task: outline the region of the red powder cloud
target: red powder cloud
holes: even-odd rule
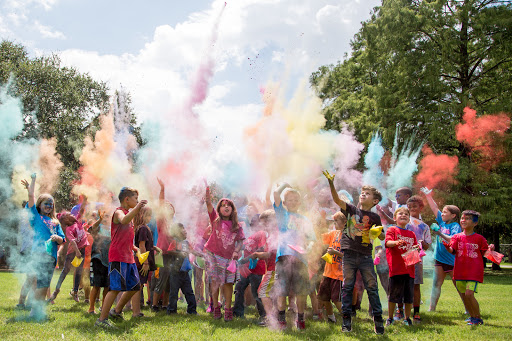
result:
[[[434,188],[444,183],[455,183],[454,177],[458,174],[458,156],[449,156],[445,154],[437,155],[433,153],[432,149],[425,145],[422,150],[424,156],[419,165],[420,170],[416,178],[416,186],[423,187]]]
[[[504,113],[493,115],[485,115],[477,118],[475,110],[466,107],[464,110],[463,123],[458,124],[455,129],[457,140],[467,145],[470,150],[470,154],[477,152],[479,156],[477,160],[482,168],[489,170],[501,161],[505,155],[500,138],[504,136],[506,132],[510,127],[510,118]]]

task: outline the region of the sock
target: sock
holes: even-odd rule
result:
[[[278,314],[278,321],[283,322],[287,321],[286,320],[286,311],[279,311]]]
[[[333,315],[328,315],[328,318],[331,320],[336,322],[336,319],[335,314],[331,314]]]
[[[304,321],[304,313],[298,313],[297,316],[298,321]]]
[[[413,310],[414,315],[419,314],[420,307],[419,306],[415,306],[414,305]]]

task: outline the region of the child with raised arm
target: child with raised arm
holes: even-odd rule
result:
[[[286,297],[291,295],[292,293],[296,295],[297,308],[297,317],[296,324],[297,328],[301,330],[305,329],[304,313],[306,306],[306,300],[310,290],[307,263],[304,253],[311,249],[313,243],[316,239],[312,224],[306,217],[298,213],[302,198],[299,192],[286,183],[283,183],[274,193],[274,206],[278,227],[278,245],[276,259],[276,276],[275,274],[278,315],[278,324],[281,329],[286,328]],[[281,196],[285,189],[289,189],[283,195],[283,202]]]
[[[95,323],[97,327],[110,328],[114,327],[107,318],[110,317],[116,319],[122,319],[122,309],[140,289],[140,283],[138,273],[133,254],[134,251],[139,252],[139,249],[133,245],[134,238],[133,219],[142,208],[147,204],[146,200],[138,201],[138,190],[127,187],[123,187],[118,195],[121,206],[116,209],[112,217],[111,230],[111,245],[109,251],[109,286],[110,290],[105,297],[101,310],[101,315]],[[123,292],[121,297],[115,308],[110,309],[119,292]]]
[[[415,270],[414,266],[407,266],[402,255],[413,248],[418,248],[416,237],[414,233],[406,228],[410,220],[409,210],[405,207],[399,207],[394,214],[394,219],[396,222],[396,226],[391,226],[387,229],[385,242],[386,250],[386,256],[390,270],[390,275],[388,305],[388,318],[386,322],[386,326],[393,324],[393,314],[396,304],[404,303],[405,307],[404,311],[405,315],[404,325],[413,326],[410,317],[414,294],[414,284]]]
[[[374,186],[363,186],[359,198],[359,206],[357,207],[346,202],[340,199],[334,185],[334,175],[330,175],[327,171],[322,172],[328,180],[334,202],[338,205],[347,218],[347,226],[342,233],[341,248],[344,254],[342,262],[343,270],[343,294],[342,299],[343,321],[342,332],[350,332],[352,329],[352,323],[351,319],[353,292],[357,270],[361,274],[369,299],[372,310],[375,329],[376,334],[384,334],[384,323],[382,317],[382,309],[378,292],[378,285],[372,257],[373,248],[369,236],[369,230],[374,225],[381,226],[381,221],[379,215],[369,211],[382,200],[382,195]],[[382,233],[378,238],[383,239],[384,235]]]
[[[444,238],[449,240],[449,245],[445,245],[448,251],[455,255],[455,261],[453,273],[457,289],[463,297],[464,304],[471,317],[467,321],[469,325],[483,325],[483,320],[481,319],[479,305],[474,295],[477,291],[477,284],[483,282],[484,268],[483,257],[488,249],[492,251],[494,248],[494,244],[488,245],[486,239],[481,235],[474,232],[475,227],[478,223],[480,213],[471,210],[467,210],[462,212],[460,223],[463,232],[456,234],[450,238]]]
[[[65,236],[55,214],[54,198],[49,194],[41,194],[36,201],[34,193],[35,189],[36,174],[34,173],[31,178],[31,183],[24,179],[21,182],[28,192],[28,203],[27,208],[30,213],[30,224],[34,231],[31,260],[28,268],[33,270],[36,275],[36,290],[29,317],[37,321],[43,321],[47,319],[44,300],[52,279],[56,263],[58,245],[62,244],[65,240]]]
[[[436,241],[436,245],[434,253],[435,264],[434,271],[434,275],[431,295],[429,311],[435,311],[441,292],[442,285],[447,274],[449,274],[452,279],[454,285],[456,288],[456,283],[453,277],[453,270],[455,259],[455,257],[447,251],[440,238],[441,234],[448,236],[452,236],[461,232],[461,228],[459,224],[460,210],[457,206],[451,205],[445,205],[441,211],[433,199],[432,194],[432,190],[425,187],[421,188],[421,190],[425,195],[428,203],[432,211],[436,217],[436,220],[440,227],[439,231],[432,230],[432,234],[437,235]],[[462,294],[459,293],[462,300],[463,300]]]
[[[321,304],[325,307],[327,315],[327,322],[336,323],[336,320],[331,303],[331,300],[340,312],[342,311],[341,303],[342,299],[343,274],[342,261],[343,254],[341,250],[341,243],[342,233],[347,221],[346,216],[340,212],[336,212],[333,216],[335,224],[335,230],[322,234],[322,240],[325,245],[328,245],[327,253],[332,256],[332,263],[326,263],[322,280],[321,281],[318,293],[318,298]]]
[[[237,210],[232,200],[226,198],[220,199],[215,210],[212,204],[212,199],[209,186],[206,190],[205,200],[211,224],[210,229],[206,231],[202,238],[208,240],[204,246],[207,268],[207,275],[210,281],[210,290],[213,302],[214,310],[214,319],[219,319],[222,317],[221,308],[219,304],[219,295],[221,288],[225,299],[225,304],[224,321],[231,321],[233,318],[233,312],[231,306],[233,291],[233,284],[236,283],[238,271],[230,272],[227,268],[232,260],[238,260],[245,236],[243,231],[238,221]]]

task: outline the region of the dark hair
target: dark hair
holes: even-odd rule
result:
[[[397,189],[395,193],[403,193],[401,194],[412,196],[413,194],[411,188],[407,187],[401,187]]]
[[[232,208],[232,211],[230,216],[229,219],[232,223],[231,233],[232,232],[238,232],[239,229],[238,216],[236,207],[233,201],[227,198],[223,198],[221,199],[220,199],[217,205],[216,209],[218,216],[216,221],[220,221],[221,217],[220,209],[221,205],[224,201],[228,203]]]
[[[461,215],[471,216],[474,223],[477,223],[479,219],[480,215],[480,213],[476,211],[472,210],[464,210]]]
[[[24,200],[22,203],[21,207],[24,208],[27,206],[28,202],[29,201]]]
[[[137,195],[139,194],[137,190],[133,188],[127,187],[123,187],[120,191],[119,195],[118,196],[121,205],[125,198],[135,195]]]
[[[413,195],[408,199],[406,203],[408,204],[413,202],[417,203],[422,207],[424,207],[424,203],[422,198],[421,197],[417,195]]]

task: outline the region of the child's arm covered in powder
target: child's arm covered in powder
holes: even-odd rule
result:
[[[333,182],[335,175],[330,175],[328,171],[326,170],[322,172],[327,179],[330,187],[331,193],[333,200],[342,210],[346,210],[346,202],[340,199],[340,198],[336,190]]]

